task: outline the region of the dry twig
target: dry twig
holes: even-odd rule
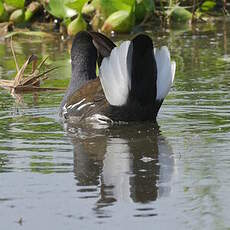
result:
[[[49,57],[45,57],[37,67],[37,63],[38,59],[37,56],[32,54],[26,61],[20,69],[16,58],[16,57],[13,45],[12,36],[11,38],[11,49],[15,64],[16,65],[17,73],[14,79],[15,80],[6,80],[0,79],[0,87],[7,88],[9,89],[14,93],[26,91],[34,91],[55,90],[63,90],[62,88],[44,87],[40,87],[40,82],[45,80],[49,77],[46,74],[56,69],[57,69],[57,67],[53,67],[42,72],[41,73],[41,69]],[[31,64],[32,62],[32,71],[29,75],[25,76],[25,72],[29,64]]]

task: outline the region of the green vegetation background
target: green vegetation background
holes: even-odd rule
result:
[[[152,22],[165,24],[172,23],[193,23],[198,21],[205,22],[214,16],[228,15],[228,7],[227,0],[146,0],[94,0],[90,1],[86,0],[6,0],[0,0],[0,29],[7,25],[7,30],[12,30],[19,27],[30,27],[31,24],[35,22],[49,23],[53,24],[52,29],[60,30],[60,32],[65,33],[71,36],[82,30],[91,29],[108,33],[112,32],[125,33],[130,32],[136,26]]]

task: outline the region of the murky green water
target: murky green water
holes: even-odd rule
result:
[[[158,229],[230,229],[229,211],[230,207],[230,63],[230,23],[222,21],[218,23],[190,28],[151,32],[154,41],[158,44],[167,44],[172,51],[173,58],[178,63],[174,87],[165,101],[158,118],[159,129],[148,123],[139,123],[112,127],[108,129],[90,129],[86,127],[64,127],[56,113],[64,92],[46,92],[22,95],[15,99],[5,90],[0,89],[0,221],[1,229],[8,230],[24,229],[28,230],[51,229]],[[20,63],[33,52],[41,56],[50,55],[50,64],[61,66],[46,84],[54,86],[66,86],[70,76],[69,51],[69,43],[56,39],[20,38],[15,41],[15,47]],[[0,41],[0,77],[8,79],[16,73],[10,52],[10,42]]]

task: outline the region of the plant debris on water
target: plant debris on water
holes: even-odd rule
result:
[[[15,93],[33,91],[55,90],[63,90],[63,88],[45,87],[40,87],[41,82],[45,81],[48,77],[46,74],[58,68],[59,67],[54,67],[43,70],[44,65],[48,58],[48,56],[46,57],[38,64],[38,58],[37,56],[33,54],[29,56],[29,57],[22,66],[21,69],[18,64],[13,46],[12,36],[11,38],[11,49],[13,57],[15,62],[17,73],[14,79],[12,80],[8,80],[0,79],[0,87],[9,89],[13,94]],[[26,74],[29,64],[33,65],[32,66],[32,71],[28,74]]]

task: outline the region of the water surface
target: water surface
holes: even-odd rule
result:
[[[82,126],[78,127],[63,125],[58,116],[58,107],[64,92],[43,92],[11,96],[7,90],[0,90],[0,219],[1,229],[81,229],[149,229],[154,227],[158,229],[230,229],[229,211],[230,207],[230,97],[230,22],[222,21],[216,23],[189,28],[174,28],[166,30],[147,28],[155,44],[169,46],[173,58],[177,63],[175,83],[164,103],[158,117],[158,126],[150,123],[137,123],[120,125],[107,128]],[[56,39],[27,38],[15,38],[15,47],[20,65],[32,52],[41,57],[48,54],[50,64],[60,66],[59,70],[52,73],[46,85],[67,87],[70,76],[69,49],[71,42]],[[0,41],[0,78],[11,79],[15,73],[15,68],[12,60],[9,41]],[[123,36],[116,41],[128,38]]]

